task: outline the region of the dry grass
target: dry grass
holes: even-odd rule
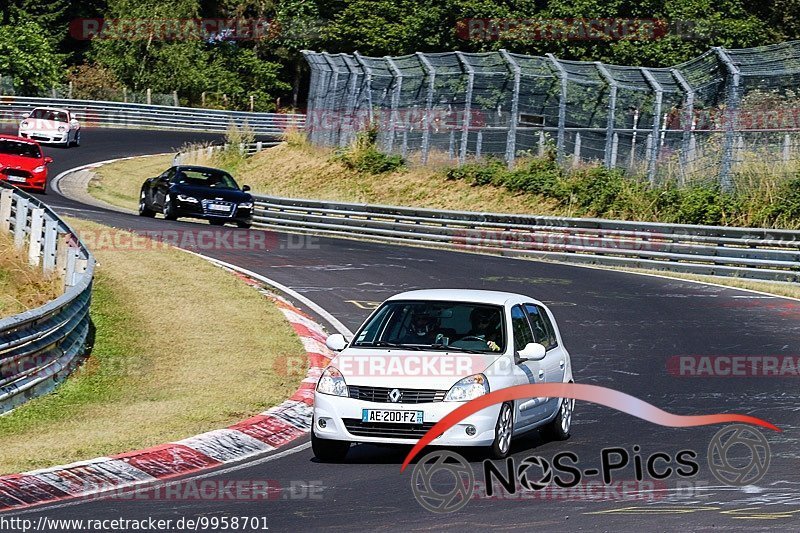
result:
[[[9,233],[0,233],[0,318],[7,317],[31,309],[38,307],[55,298],[60,294],[62,285],[59,279],[55,277],[45,277],[39,268],[30,267],[23,253],[26,248],[18,252],[14,247],[13,238]]]
[[[186,437],[234,423],[284,400],[298,387],[300,375],[287,376],[280,362],[289,357],[306,357],[302,345],[281,313],[267,299],[232,275],[196,257],[176,250],[165,248],[145,251],[95,250],[99,262],[91,314],[97,330],[93,353],[87,363],[52,394],[32,401],[0,419],[0,473],[27,470],[141,448]],[[70,221],[81,232],[109,231],[106,227],[83,221]]]
[[[110,204],[136,211],[138,205],[139,192],[144,181],[148,178],[159,175],[172,165],[173,155],[159,155],[119,161],[95,169],[96,177],[89,184],[88,192],[93,196]]]

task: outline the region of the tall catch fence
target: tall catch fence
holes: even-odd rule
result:
[[[515,54],[503,50],[485,53],[420,53],[396,57],[368,57],[360,55],[303,52],[311,69],[307,129],[312,144],[343,147],[370,124],[377,128],[380,148],[422,162],[445,159],[463,162],[488,156],[502,157],[511,167],[521,157],[553,151],[565,166],[595,163],[645,176],[653,183],[716,181],[726,190],[734,186],[736,175],[788,175],[797,172],[800,154],[800,41],[747,49],[714,48],[696,58],[671,68],[643,68]]]

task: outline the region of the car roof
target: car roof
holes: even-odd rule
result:
[[[22,142],[38,146],[40,144],[33,140],[17,136],[12,135],[0,134],[0,139],[11,140],[15,141]]]
[[[424,289],[404,292],[391,297],[386,301],[399,300],[451,301],[458,302],[483,303],[498,305],[504,305],[511,300],[512,301],[524,300],[533,303],[540,303],[539,301],[521,294],[500,291],[465,289]]]
[[[225,170],[217,168],[195,165],[175,165],[175,169],[195,170],[200,171],[213,171],[222,172],[228,174]]]
[[[65,109],[66,108],[45,107],[36,107],[30,112],[37,110],[58,111],[58,112],[69,113],[69,110]]]

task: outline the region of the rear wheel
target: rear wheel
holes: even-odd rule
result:
[[[340,462],[344,460],[348,452],[350,446],[350,442],[317,438],[312,427],[311,436],[312,450],[316,458],[323,462]]]
[[[225,220],[215,219],[210,219],[209,222],[211,225],[218,226],[224,226],[226,222]]]
[[[139,216],[147,217],[151,218],[155,216],[155,212],[147,206],[146,197],[145,199],[146,194],[143,189],[140,194],[140,198],[138,212]]]
[[[545,427],[543,431],[545,435],[552,440],[565,440],[570,437],[571,423],[574,410],[575,399],[563,398],[557,416]]]
[[[493,459],[502,459],[508,456],[509,453],[513,429],[513,412],[511,403],[503,403],[501,407],[495,429],[495,439],[490,448],[490,453]]]
[[[252,225],[252,223],[248,222],[237,222],[237,226],[240,228],[246,229],[250,229]]]
[[[163,215],[166,220],[177,220],[178,216],[171,198],[168,194],[165,199],[165,202],[163,210]]]

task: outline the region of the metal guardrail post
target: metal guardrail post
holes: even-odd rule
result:
[[[11,215],[12,211],[13,191],[9,189],[3,189],[0,193],[0,231],[7,232],[10,230]]]
[[[609,87],[609,99],[604,156],[604,163],[607,168],[613,168],[616,162],[616,157],[612,155],[613,149],[614,130],[615,124],[618,84],[603,64],[599,61],[595,63],[596,68]]]
[[[391,153],[393,149],[398,119],[398,108],[402,89],[403,77],[402,72],[391,57],[385,56],[384,58],[393,76],[393,87],[389,120],[389,130],[387,152]]]
[[[45,219],[44,240],[44,254],[42,263],[43,265],[43,270],[45,274],[51,274],[55,271],[56,257],[56,249],[58,233],[58,225],[57,221],[50,218]]]
[[[681,181],[680,186],[684,185],[686,180],[687,171],[689,163],[688,156],[690,152],[690,144],[692,127],[694,115],[694,104],[695,92],[678,69],[670,69],[671,74],[684,94],[684,111],[682,119],[683,124],[682,133],[682,141],[681,150],[679,156],[681,167],[680,173]]]
[[[475,75],[474,68],[470,65],[468,60],[462,52],[455,52],[462,66],[466,71],[468,76],[465,96],[464,113],[462,121],[462,132],[458,162],[462,166],[465,162],[468,146],[468,141],[471,118],[471,110]]]
[[[27,218],[29,201],[26,199],[18,199],[16,203],[16,208],[14,228],[14,244],[16,249],[21,249],[24,244],[24,240],[26,233]]]
[[[568,74],[552,53],[548,53],[547,56],[555,70],[557,76],[560,80],[561,87],[559,101],[559,107],[558,128],[556,148],[557,148],[557,160],[562,164],[564,160],[565,126],[566,118],[566,108],[568,93]]]
[[[433,100],[435,88],[435,82],[436,70],[424,54],[420,52],[416,53],[428,77],[428,85],[426,99],[426,108],[423,128],[422,145],[422,154],[421,158],[422,164],[427,163],[430,147],[430,130],[432,119]]]
[[[719,179],[722,190],[729,191],[733,189],[733,185],[730,175],[732,164],[735,136],[736,129],[737,131],[739,99],[740,70],[733,62],[723,47],[713,47],[714,50],[719,59],[724,65],[728,74],[726,79],[728,94],[726,100],[725,120],[726,128]]]
[[[516,152],[516,141],[517,127],[519,119],[519,98],[521,83],[521,67],[505,49],[501,49],[500,54],[511,70],[514,76],[512,98],[506,147],[505,157],[508,168],[512,169],[514,165]]]
[[[645,68],[639,68],[643,75],[650,85],[655,94],[655,102],[653,114],[653,121],[652,132],[648,137],[649,141],[648,146],[648,178],[652,186],[655,184],[657,159],[659,148],[658,142],[662,107],[663,97],[663,91],[662,87],[651,73]]]
[[[44,209],[40,208],[34,208],[31,212],[31,224],[29,236],[29,246],[28,261],[31,266],[38,266],[41,256],[41,250],[43,234],[44,216]]]

